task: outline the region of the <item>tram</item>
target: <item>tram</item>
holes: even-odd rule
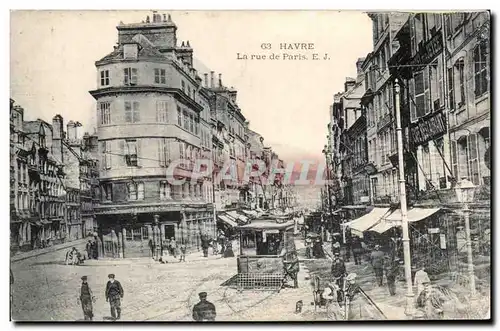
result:
[[[288,281],[293,280],[296,287],[297,285],[297,274],[299,270],[298,258],[294,240],[294,220],[290,217],[282,217],[264,216],[264,217],[254,220],[249,224],[243,225],[236,228],[239,234],[240,244],[240,250],[237,259],[237,265],[238,273],[237,278],[238,290],[274,290],[278,291],[286,285]]]

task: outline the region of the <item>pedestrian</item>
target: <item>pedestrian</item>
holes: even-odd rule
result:
[[[414,279],[414,284],[417,288],[417,296],[424,290],[425,286],[424,287],[424,282],[430,282],[429,276],[425,270],[425,267],[421,267],[415,274]]]
[[[175,259],[177,255],[177,244],[174,237],[172,237],[170,241],[170,250],[172,257],[173,255]]]
[[[81,278],[82,282],[80,291],[80,295],[78,299],[78,303],[81,303],[82,308],[84,316],[84,320],[88,321],[88,320],[92,321],[93,317],[93,303],[95,300],[95,298],[91,289],[87,281],[87,276],[82,276]]]
[[[443,293],[438,289],[431,285],[430,280],[424,280],[423,283],[424,288],[417,298],[417,307],[423,311],[426,320],[440,320],[444,318],[444,305],[447,300]]]
[[[94,259],[96,259],[96,260],[100,257],[102,257],[104,253],[103,249],[103,245],[101,240],[98,235],[96,231],[94,234],[95,247],[94,254]]]
[[[203,235],[201,240],[201,244],[203,252],[203,256],[205,257],[209,257],[208,256],[209,240],[207,236],[205,235]]]
[[[371,254],[370,259],[371,264],[373,269],[379,286],[383,286],[383,276],[384,272],[383,268],[384,266],[384,253],[380,250],[380,246],[379,245],[375,245],[374,250]]]
[[[356,265],[361,265],[361,257],[363,253],[363,250],[360,238],[357,236],[353,236],[352,240],[351,241],[351,247],[353,252],[353,256],[355,264]]]
[[[92,259],[92,244],[91,240],[88,240],[87,244],[86,242],[86,246],[85,250],[87,254],[87,258],[90,259]]]
[[[106,300],[110,304],[111,316],[114,319],[119,320],[121,317],[121,300],[124,296],[124,292],[122,287],[119,281],[115,280],[115,274],[108,274],[109,281],[107,283],[106,290],[105,294]]]
[[[223,256],[224,258],[233,257],[235,256],[233,251],[232,248],[232,242],[228,240],[226,244],[226,248],[225,248]]]
[[[341,307],[338,301],[338,293],[340,292],[340,288],[338,286],[335,282],[330,282],[324,290],[322,294],[323,300],[324,298],[326,302],[326,306],[327,316],[329,320],[342,320],[342,314]]]
[[[193,311],[192,316],[194,320],[198,322],[211,321],[215,321],[216,313],[216,309],[214,305],[207,300],[207,293],[202,291],[199,295],[200,301],[193,307]]]
[[[187,261],[185,259],[187,249],[185,244],[183,243],[181,243],[180,248],[180,258],[179,262],[183,262]]]
[[[357,274],[355,273],[350,273],[346,278],[346,290],[344,294],[345,297],[344,316],[346,320],[362,320],[362,308],[363,304],[361,298],[361,290],[359,286],[356,282]]]
[[[388,255],[386,261],[385,266],[385,270],[387,282],[388,287],[390,295],[393,296],[396,294],[396,286],[395,284],[396,278],[399,274],[400,267],[399,263],[399,259],[400,258],[396,257],[391,261]]]
[[[337,285],[338,291],[337,295],[336,296],[340,305],[343,305],[343,295],[342,290],[344,286],[344,279],[346,275],[346,267],[344,262],[340,257],[340,253],[335,253],[335,256],[332,264],[331,271],[333,282]]]

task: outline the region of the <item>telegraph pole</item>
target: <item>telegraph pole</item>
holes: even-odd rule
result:
[[[396,127],[398,151],[399,185],[400,183],[400,204],[403,238],[404,260],[405,276],[407,288],[406,301],[405,314],[409,316],[413,315],[413,296],[414,298],[412,283],[411,258],[409,232],[407,213],[407,206],[405,182],[405,178],[403,145],[401,121],[400,98],[400,88],[398,80],[396,79],[394,84],[395,90],[395,101],[396,123]]]

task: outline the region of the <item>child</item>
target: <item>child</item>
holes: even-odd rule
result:
[[[186,247],[186,246],[183,242],[180,246],[180,260],[179,260],[180,262],[184,261],[185,263]]]

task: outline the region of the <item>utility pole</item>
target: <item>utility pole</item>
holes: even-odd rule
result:
[[[409,232],[407,213],[407,205],[406,194],[405,179],[404,162],[403,145],[401,121],[400,98],[400,86],[397,78],[394,83],[395,91],[395,101],[396,123],[397,142],[398,148],[398,166],[399,170],[400,198],[400,204],[403,238],[404,260],[405,276],[407,288],[405,314],[410,317],[413,313],[413,296],[414,298],[412,283],[411,258]]]

